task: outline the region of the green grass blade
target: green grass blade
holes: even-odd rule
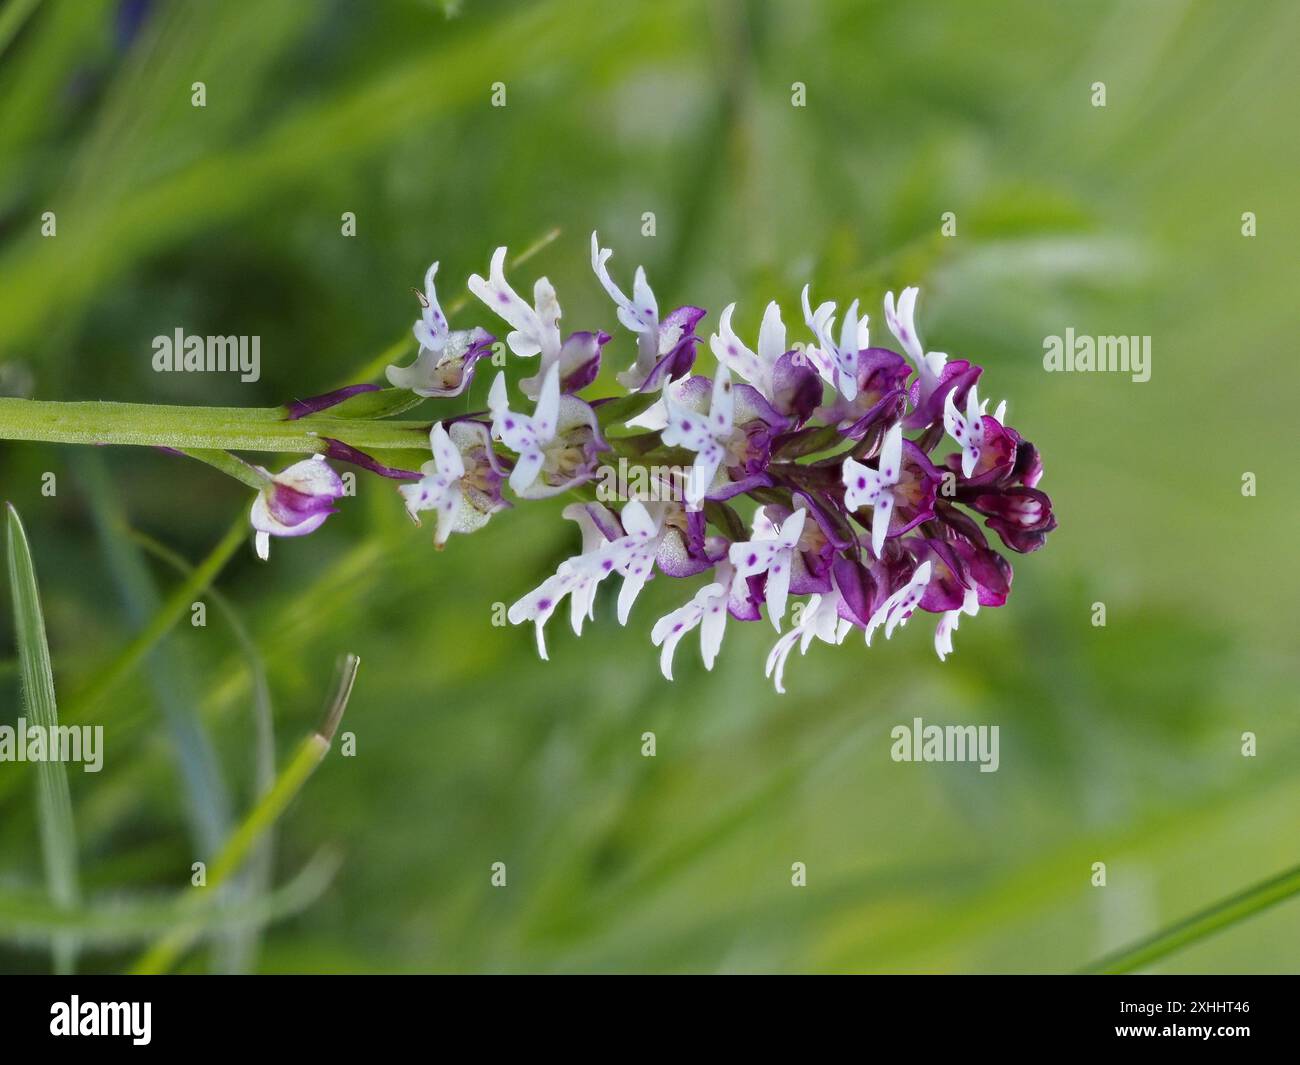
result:
[[[254,807],[230,837],[208,872],[207,886],[210,891],[218,890],[237,873],[258,842],[284,812],[325,757],[351,695],[359,664],[357,656],[348,653],[341,664],[335,686],[319,727],[303,739],[268,791]],[[200,930],[188,923],[176,926],[138,959],[131,971],[138,974],[166,972],[197,938]]]
[[[1276,876],[1237,893],[1129,947],[1103,958],[1084,971],[1099,974],[1120,974],[1133,972],[1259,913],[1300,893],[1300,864]]]
[[[13,602],[25,711],[33,723],[50,731],[59,724],[50,657],[34,568],[27,538],[16,509],[8,504],[8,566]],[[75,907],[79,901],[77,849],[70,793],[65,764],[48,758],[38,763],[38,812],[46,880],[51,900],[59,907]],[[56,971],[71,972],[75,964],[77,945],[74,935],[61,934],[52,939]]]

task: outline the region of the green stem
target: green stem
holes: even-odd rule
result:
[[[363,450],[404,448],[421,450],[426,443],[430,422],[341,418],[321,414],[288,421],[282,408],[226,408],[86,401],[66,402],[0,398],[0,439],[80,444],[106,444],[165,447],[186,451],[246,450],[251,451],[319,453],[327,449],[322,437],[337,438]]]
[[[204,449],[183,449],[182,453],[221,471],[249,487],[259,491],[264,488],[268,478],[251,464],[227,451]]]
[[[348,654],[344,660],[334,692],[320,726],[303,740],[274,782],[228,839],[207,873],[206,891],[216,891],[239,869],[257,841],[279,818],[327,754],[351,693],[359,662],[357,656]],[[202,930],[187,922],[171,930],[137,960],[131,971],[136,974],[153,974],[166,972],[199,935]]]
[[[1123,974],[1144,967],[1194,942],[1209,936],[1300,893],[1300,864],[1272,878],[1253,886],[1179,922],[1131,946],[1106,957],[1088,967],[1085,972],[1103,974]]]

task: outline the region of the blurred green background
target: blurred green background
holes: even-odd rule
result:
[[[270,861],[281,884],[326,846],[342,855],[338,871],[260,933],[186,955],[185,966],[290,971],[1068,971],[1300,860],[1296,509],[1284,469],[1297,389],[1295,272],[1299,7],[1277,2],[650,2],[130,3],[8,0],[0,53],[0,390],[42,398],[267,406],[341,385],[409,329],[424,268],[438,257],[444,305],[502,242],[517,252],[556,226],[562,235],[511,277],[523,291],[543,272],[557,285],[568,328],[615,328],[615,315],[588,268],[588,234],[598,228],[620,280],[644,262],[663,309],[688,301],[717,310],[735,298],[744,337],[774,297],[794,324],[805,280],[819,299],[862,297],[882,338],[884,290],[922,284],[920,327],[930,347],[984,363],[987,392],[1041,449],[1061,524],[1042,553],[1018,559],[1011,603],[963,624],[948,662],[934,658],[929,617],[867,651],[857,639],[791,659],[784,698],[761,675],[772,628],[733,624],[712,674],[685,640],[671,686],[660,677],[649,628],[697,584],[654,580],[622,630],[607,596],[580,644],[560,616],[550,626],[552,661],[537,661],[531,630],[492,627],[492,608],[529,590],[578,544],[557,500],[518,507],[440,553],[405,517],[392,484],[361,474],[357,496],[315,536],[277,542],[266,565],[244,546],[217,582],[247,642],[211,602],[205,629],[188,619],[94,713],[107,730],[105,771],[70,776],[88,902],[169,898],[250,803],[256,782],[258,673],[264,671],[281,758],[315,721],[341,650],[363,660],[347,719],[357,755],[333,753],[280,823]],[[153,451],[2,444],[0,482],[31,533],[61,698],[75,697],[118,658],[179,574],[122,532],[122,522],[197,563],[249,504],[246,490],[213,470]],[[1,899],[42,883],[32,774],[5,764],[0,789],[0,968],[41,971],[50,963],[40,930]],[[1162,971],[1269,972],[1300,970],[1300,902],[1292,901],[1161,962]],[[151,338],[177,329],[263,338],[258,384],[151,371]],[[1001,769],[892,763],[888,730],[911,719],[1001,726]],[[1042,339],[1064,332],[1152,336],[1152,380],[1043,372]],[[19,715],[11,625],[4,611],[3,721]],[[83,969],[118,970],[138,949],[125,941],[85,952]],[[605,393],[633,350],[621,331],[606,350]],[[488,375],[442,410],[481,408]],[[58,238],[40,237],[41,212],[57,212]],[[499,324],[472,307],[452,324]],[[507,863],[508,887],[489,886],[495,861]],[[1242,732],[1258,734],[1258,756],[1242,757]],[[807,863],[808,887],[790,885],[794,861]],[[357,236],[340,236],[342,212],[356,212]],[[207,107],[191,107],[192,82],[206,83]],[[489,106],[493,82],[506,84],[507,107]],[[939,235],[944,211],[956,212],[957,236]],[[807,107],[791,106],[791,83],[807,85]]]

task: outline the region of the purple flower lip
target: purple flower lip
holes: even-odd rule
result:
[[[921,380],[914,380],[909,391],[909,399],[914,409],[902,420],[905,429],[922,429],[934,423],[942,423],[944,406],[947,397],[951,392],[958,406],[972,386],[976,384],[982,373],[982,368],[959,358],[948,362],[945,366],[936,388],[928,395],[923,395]]]
[[[696,357],[696,348],[701,338],[695,335],[694,331],[698,324],[707,313],[705,309],[692,306],[682,306],[670,313],[660,325],[660,333],[679,328],[682,333],[674,345],[665,353],[658,357],[637,391],[657,391],[668,381],[685,377],[693,367]]]
[[[336,509],[334,496],[308,494],[283,484],[276,483],[271,486],[268,496],[268,508],[276,520],[287,526],[296,527],[322,514],[334,513]]]

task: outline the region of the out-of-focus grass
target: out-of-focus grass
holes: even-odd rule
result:
[[[275,857],[281,883],[324,843],[347,847],[339,877],[311,909],[266,932],[264,969],[1071,970],[1297,861],[1297,578],[1285,555],[1296,512],[1284,463],[1300,370],[1285,353],[1300,316],[1290,291],[1296,238],[1296,9],[1287,3],[854,3],[469,4],[452,20],[434,3],[157,5],[128,45],[114,31],[118,4],[45,0],[0,58],[0,388],[42,397],[262,405],[331,388],[386,347],[417,310],[408,290],[437,257],[444,299],[503,242],[516,250],[556,225],[563,235],[513,277],[521,286],[545,272],[559,289],[566,327],[616,329],[587,263],[587,234],[598,227],[625,273],[643,261],[662,305],[738,303],[737,327],[751,334],[769,297],[795,322],[799,288],[876,305],[886,288],[921,282],[921,324],[930,347],[983,362],[991,395],[1041,448],[1062,524],[1043,553],[1018,560],[1011,604],[963,624],[951,659],[938,664],[920,618],[891,643],[815,648],[790,665],[783,699],[761,677],[770,627],[732,625],[713,674],[685,642],[671,687],[660,678],[648,630],[688,589],[664,578],[648,586],[625,631],[604,599],[581,642],[553,623],[551,663],[536,662],[530,632],[492,627],[491,607],[532,587],[577,543],[553,502],[518,507],[440,553],[406,521],[392,486],[362,476],[357,497],[312,538],[277,543],[267,566],[241,551],[219,579],[264,656],[281,730],[304,730],[321,677],[344,646],[368,661],[348,714],[357,747],[287,813]],[[135,669],[91,711],[106,730],[106,770],[71,778],[87,893],[180,888],[195,858],[160,701]],[[93,510],[66,448],[4,444],[0,480],[32,531],[60,691],[88,690],[137,631],[95,546]],[[248,504],[247,491],[201,465],[150,452],[103,455],[125,519],[193,564]],[[193,628],[183,614],[170,639],[239,809],[257,794],[246,655],[221,625]],[[1160,962],[1171,971],[1295,970],[1300,913],[1292,902]],[[150,339],[176,329],[262,336],[263,377],[255,386],[150,370]],[[891,763],[889,728],[913,718],[1001,725],[1001,770]],[[1152,381],[1042,373],[1042,338],[1065,330],[1153,336]],[[27,891],[41,881],[30,789],[8,788],[0,821],[0,884]],[[27,941],[1,949],[6,968],[44,968]],[[607,385],[632,351],[622,334],[607,347]],[[87,964],[112,969],[130,957],[100,944]],[[489,887],[493,861],[508,863],[508,888]],[[57,212],[58,238],[39,237],[44,210]],[[482,408],[486,379],[453,408]],[[793,861],[808,864],[808,888],[789,885]],[[1242,211],[1257,213],[1259,236],[1240,236]],[[957,213],[957,237],[939,236],[942,212]],[[161,595],[175,594],[176,572],[157,569]],[[492,82],[507,84],[508,106],[490,107]],[[792,82],[807,84],[808,107],[791,107]],[[342,212],[356,212],[358,236],[340,236]],[[196,80],[207,83],[208,107],[189,106]],[[644,731],[657,733],[658,756],[640,757]],[[1258,496],[1241,496],[1242,472],[1258,474]],[[1107,862],[1107,887],[1089,886],[1095,861]],[[1258,735],[1257,757],[1240,755],[1244,731]],[[1107,83],[1107,107],[1089,105],[1097,80]],[[495,324],[469,307],[453,322]]]

